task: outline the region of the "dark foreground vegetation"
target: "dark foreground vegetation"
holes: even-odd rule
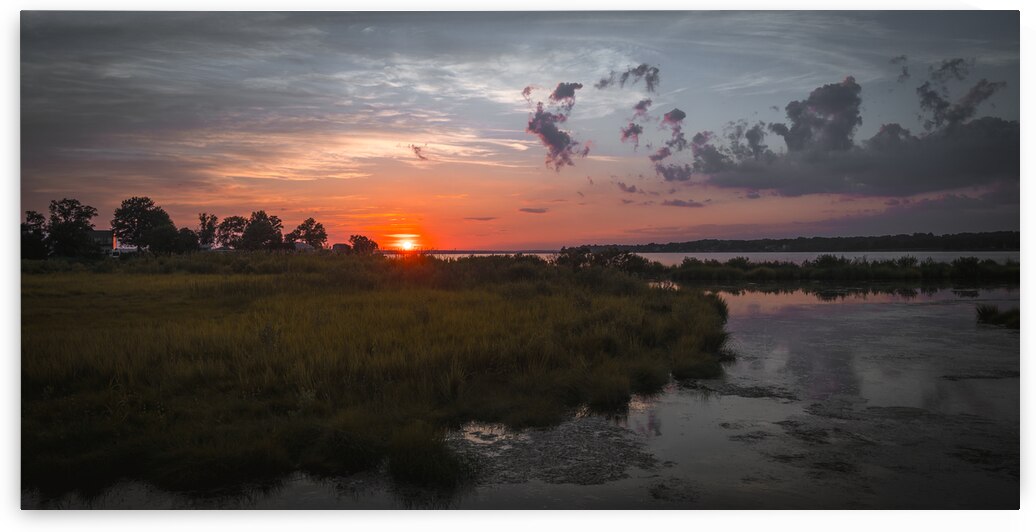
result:
[[[660,280],[664,279],[680,282],[706,281],[711,282],[731,282],[744,281],[756,283],[797,281],[864,281],[885,282],[889,281],[958,282],[1018,282],[1020,273],[1019,264],[1015,262],[1002,264],[992,260],[980,260],[974,257],[961,257],[948,264],[927,259],[923,261],[907,256],[895,259],[875,260],[842,257],[831,254],[798,264],[791,262],[754,262],[741,256],[722,262],[715,260],[703,260],[687,257],[679,265],[668,267],[635,254],[616,248],[595,251],[588,247],[562,249],[556,257],[557,264],[575,267],[598,266],[617,269],[629,273]]]
[[[50,497],[74,489],[89,497],[120,479],[138,479],[166,489],[220,493],[253,482],[267,482],[297,470],[334,476],[383,467],[402,485],[458,486],[472,471],[442,443],[446,431],[470,420],[501,422],[513,427],[544,426],[560,421],[581,408],[605,412],[624,408],[632,393],[654,393],[671,379],[719,376],[726,307],[719,298],[695,291],[655,288],[624,268],[595,264],[551,263],[531,256],[466,258],[450,262],[419,256],[392,259],[375,255],[212,253],[80,262],[57,260],[23,262],[22,285],[22,485]]]
[[[889,251],[992,251],[1020,249],[1020,233],[1016,231],[1000,231],[996,232],[968,233],[937,235],[922,233],[876,236],[846,237],[803,237],[782,239],[722,240],[711,239],[683,242],[618,246],[594,246],[595,250],[616,247],[624,250],[643,253],[656,252],[844,252]]]
[[[980,323],[1002,326],[1012,329],[1020,329],[1020,309],[1012,309],[1004,311],[1000,311],[996,305],[981,304],[976,307],[977,321]]]

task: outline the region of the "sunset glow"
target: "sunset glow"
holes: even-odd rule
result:
[[[260,209],[281,217],[287,231],[310,216],[327,227],[328,245],[366,234],[387,249],[550,249],[588,243],[644,243],[702,239],[1017,230],[1019,217],[1017,148],[991,139],[1017,136],[1019,90],[1017,13],[952,14],[826,13],[755,15],[748,13],[493,13],[185,14],[167,18],[136,14],[26,12],[22,18],[22,210],[45,210],[49,201],[71,195],[98,209],[97,227],[107,227],[113,210],[124,198],[146,194],[169,212],[177,226],[195,226],[198,212],[245,216]],[[986,121],[981,128],[953,127],[954,116]],[[922,148],[888,152],[899,140]],[[788,111],[793,104],[809,110],[810,117]],[[98,40],[97,28],[119,27]],[[944,130],[962,136],[942,143]]]

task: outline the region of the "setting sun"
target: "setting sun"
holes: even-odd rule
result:
[[[405,240],[407,241],[402,241],[400,244],[400,248],[404,251],[412,251],[415,247],[415,245],[413,241]]]

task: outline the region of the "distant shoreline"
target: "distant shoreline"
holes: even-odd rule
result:
[[[681,242],[637,244],[592,244],[572,247],[585,248],[594,251],[605,249],[614,249],[639,253],[783,253],[906,252],[986,252],[991,251],[1020,252],[1020,231],[999,231],[997,232],[963,233],[938,235],[920,233],[895,235],[844,237],[804,237],[779,239],[727,240],[709,239]],[[484,250],[431,249],[417,251],[424,254],[540,254],[559,253],[559,249]],[[389,255],[402,253],[394,250],[385,250]]]

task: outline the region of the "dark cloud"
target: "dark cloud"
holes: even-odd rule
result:
[[[827,84],[812,91],[806,100],[790,102],[784,109],[791,126],[779,123],[770,124],[770,131],[784,138],[789,153],[807,150],[829,151],[834,150],[849,150],[853,145],[853,134],[862,121],[860,114],[861,88],[851,75],[840,83]]]
[[[675,129],[682,127],[682,122],[687,116],[685,112],[675,107],[673,110],[664,114],[662,122],[663,125],[667,125]]]
[[[795,152],[767,161],[741,161],[729,169],[709,176],[708,182],[713,185],[754,189],[772,189],[783,195],[791,196],[815,193],[836,193],[899,196],[965,187],[994,185],[1002,182],[1016,183],[1020,174],[1020,131],[1018,122],[989,117],[983,117],[949,128],[940,129],[921,136],[915,136],[898,124],[887,124],[874,136],[852,150],[824,152]]]
[[[549,96],[549,100],[556,103],[567,111],[571,110],[575,103],[575,91],[580,89],[584,86],[580,83],[571,83],[561,82]]]
[[[895,65],[899,65],[901,69],[899,76],[897,78],[897,83],[903,83],[907,81],[910,77],[908,67],[906,63],[907,61],[907,55],[900,55],[890,59],[890,64]]]
[[[482,222],[483,221],[490,221],[498,219],[497,217],[466,217],[465,220],[476,221]]]
[[[694,160],[693,165],[695,172],[703,174],[711,174],[731,169],[735,165],[730,157],[719,148],[711,143],[714,133],[707,131],[696,133],[692,138],[691,145]]]
[[[632,139],[635,148],[639,146],[639,135],[643,133],[643,127],[637,123],[630,122],[628,125],[621,128],[621,135],[620,140],[623,142]]]
[[[634,119],[648,116],[647,115],[647,111],[652,104],[652,99],[643,99],[645,100],[640,100],[637,104],[633,106],[634,114]]]
[[[897,83],[904,83],[910,79],[910,74],[907,66],[903,65],[901,68],[901,72],[897,78]]]
[[[548,150],[546,157],[546,165],[558,171],[563,167],[574,165],[572,158],[580,153],[584,155],[588,152],[588,147],[584,148],[582,152],[577,153],[580,143],[574,140],[568,132],[559,128],[557,124],[564,123],[567,119],[567,115],[562,112],[553,113],[544,109],[542,102],[538,102],[535,113],[530,115],[526,131],[537,136]]]
[[[666,200],[661,203],[661,205],[666,206],[681,207],[698,208],[706,206],[704,203],[698,202],[691,199],[685,200]]]
[[[521,208],[517,210],[521,211],[520,212],[536,214],[542,214],[548,212],[548,209],[544,208]]]
[[[788,103],[787,110],[790,124],[769,124],[769,130],[784,138],[788,151],[778,155],[766,147],[763,124],[743,121],[729,123],[722,138],[704,130],[691,137],[692,164],[661,164],[672,152],[668,151],[652,156],[656,172],[664,181],[688,181],[696,174],[702,175],[704,182],[715,186],[743,188],[756,195],[761,190],[772,190],[781,195],[792,196],[817,193],[898,196],[976,186],[1000,186],[1004,183],[1017,183],[1020,172],[1020,130],[1018,122],[989,117],[975,118],[977,106],[1004,88],[1005,84],[980,80],[953,104],[928,81],[918,89],[922,109],[930,115],[930,125],[924,134],[916,135],[898,123],[884,124],[875,135],[858,144],[853,139],[856,127],[862,122],[859,109],[861,89],[850,76],[841,83],[825,85],[813,91],[807,99]]]
[[[694,168],[688,164],[659,164],[655,165],[656,173],[666,181],[688,181],[694,174]]]
[[[413,152],[420,160],[430,160],[422,154],[422,147],[412,144],[408,146]]]
[[[530,85],[524,88],[521,93],[524,99],[531,104],[531,95],[535,87]]]
[[[604,89],[618,82],[620,87],[624,87],[628,81],[632,85],[643,79],[647,92],[655,92],[660,80],[658,68],[644,63],[620,73],[613,71],[606,77],[600,79],[594,86],[598,89]]]
[[[636,203],[635,202],[635,200],[625,199],[621,199],[621,203],[625,205],[626,204]]]
[[[629,193],[635,193],[642,192],[634,185],[628,185],[622,182],[617,182],[618,188],[624,192]]]
[[[662,147],[653,154],[649,155],[649,159],[653,162],[658,162],[663,160],[667,158],[673,154],[669,147]]]
[[[938,66],[933,66],[929,68],[929,76],[931,80],[937,83],[945,83],[954,79],[960,81],[964,80],[970,73],[971,62],[961,58],[956,58],[942,61]]]
[[[954,127],[974,117],[978,106],[999,91],[1007,87],[1005,82],[990,82],[983,78],[973,86],[955,103],[950,103],[945,89],[934,86],[931,81],[927,81],[915,89],[919,97],[922,111],[928,113],[924,123],[925,128],[929,130],[935,128]]]

